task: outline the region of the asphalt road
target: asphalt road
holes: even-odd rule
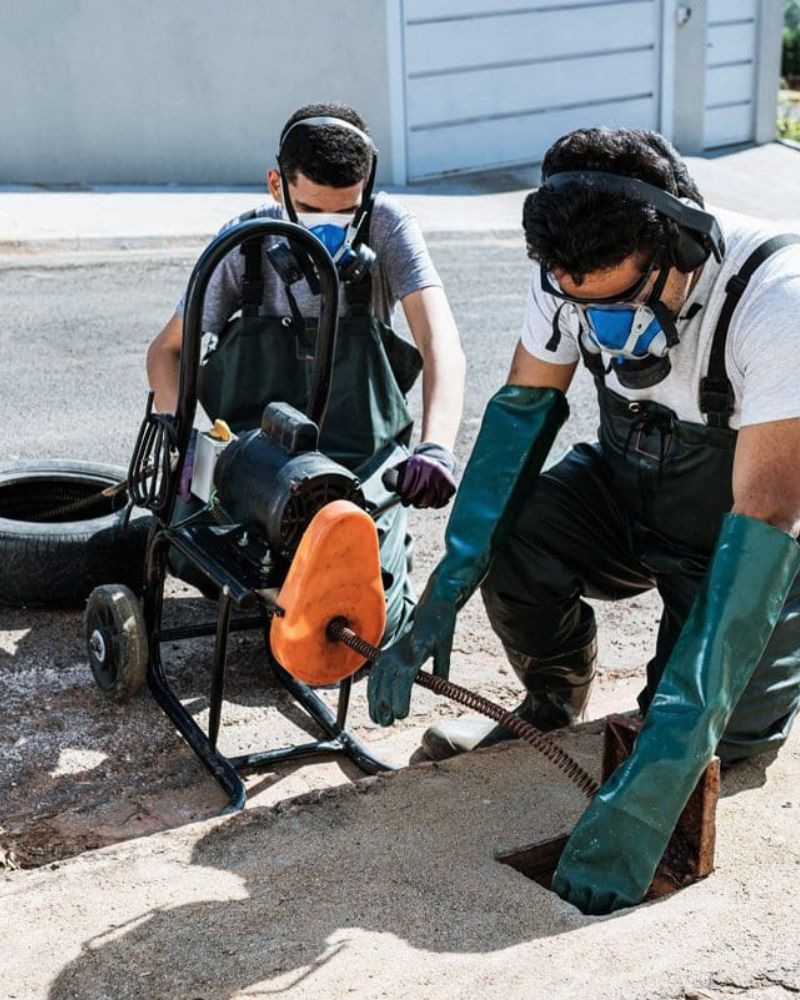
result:
[[[169,317],[186,284],[198,248],[166,250],[19,255],[0,258],[0,350],[3,356],[1,461],[18,458],[71,458],[127,464],[144,407],[146,388],[144,357],[147,344]],[[441,274],[460,329],[469,364],[465,417],[459,444],[460,458],[473,437],[486,400],[504,380],[523,315],[530,266],[520,237],[485,235],[432,237],[428,243]],[[566,441],[592,433],[594,423],[591,387],[584,378],[571,394],[573,415],[561,439]]]

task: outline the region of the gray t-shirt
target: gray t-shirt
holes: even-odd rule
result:
[[[372,314],[390,325],[395,304],[412,292],[431,286],[441,287],[441,280],[431,260],[415,215],[382,191],[375,198],[370,227],[369,244],[378,258],[372,272]],[[205,297],[203,331],[214,334],[221,333],[226,323],[241,307],[241,291],[244,272],[244,257],[238,246],[224,258],[211,277]],[[264,291],[262,314],[274,316],[291,316],[283,284],[265,256],[263,261]],[[303,316],[316,317],[319,311],[319,296],[313,296],[304,279],[292,285],[292,292]],[[256,208],[256,217],[280,220],[284,218],[282,207],[274,202]],[[345,313],[347,306],[345,295],[340,294],[340,313]],[[238,217],[223,225],[222,232],[239,222]],[[176,305],[176,312],[183,316],[184,298]],[[266,237],[265,246],[275,242],[278,238]]]
[[[759,267],[748,284],[732,316],[726,345],[725,366],[735,397],[735,408],[729,424],[733,428],[800,416],[800,244],[781,249]],[[693,318],[678,323],[680,343],[670,351],[671,372],[663,381],[647,389],[635,390],[622,386],[612,371],[606,377],[607,386],[630,400],[652,400],[671,408],[680,419],[698,423],[708,422],[699,409],[700,380],[706,376],[714,333],[730,278],[738,272],[752,251],[772,235],[786,231],[761,221],[725,211],[715,211],[725,236],[727,251],[721,265],[710,259],[681,311],[685,316],[695,302],[702,307]],[[560,302],[541,290],[538,265],[534,266],[521,340],[527,351],[538,359],[557,364],[572,364],[581,358],[577,341],[577,317],[562,313],[561,340],[554,353],[545,347],[551,337],[553,315]]]

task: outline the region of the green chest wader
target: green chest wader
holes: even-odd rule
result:
[[[381,471],[405,458],[414,425],[405,397],[423,368],[419,351],[370,312],[372,283],[369,276],[354,286],[346,286],[348,311],[339,321],[335,348],[330,400],[320,433],[320,450],[358,474],[367,499],[378,505],[391,498],[381,483]],[[241,316],[230,321],[220,336],[216,348],[202,360],[198,383],[198,397],[210,419],[224,418],[236,433],[259,426],[264,405],[274,400],[285,401],[305,412],[308,403],[316,342],[316,321],[303,320],[290,298],[286,316],[260,315],[263,296],[262,243],[258,241],[243,244],[245,263]],[[377,522],[387,595],[387,638],[404,625],[413,609],[414,599],[407,576],[406,555],[407,511],[398,506],[382,515]]]
[[[734,407],[734,393],[725,369],[725,349],[731,317],[748,282],[757,268],[774,252],[800,240],[797,236],[784,235],[772,238],[757,248],[726,287],[727,294],[714,335],[707,374],[700,385],[700,410],[707,416],[708,425],[679,420],[671,409],[650,401],[630,402],[604,386],[605,371],[596,357],[584,353],[584,360],[594,376],[600,403],[600,440],[603,461],[614,491],[636,521],[664,539],[665,547],[674,550],[676,579],[684,575],[686,592],[681,611],[670,623],[667,607],[658,641],[671,649],[700,582],[691,568],[693,554],[707,558],[713,552],[724,514],[732,510],[732,478],[737,432],[728,426]],[[788,731],[800,698],[800,587],[796,582],[786,601],[783,615],[727,730],[726,740],[736,740],[736,733],[762,733],[780,743]],[[767,733],[775,726],[777,701],[785,709],[778,732]],[[656,678],[648,676],[648,691],[654,690]]]

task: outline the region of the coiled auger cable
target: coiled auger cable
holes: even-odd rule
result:
[[[561,747],[533,725],[485,698],[465,688],[426,672],[420,670],[413,681],[439,695],[445,696],[486,716],[530,744],[545,756],[590,799],[597,792],[599,785],[591,775]],[[326,632],[329,639],[343,643],[364,657],[369,663],[373,663],[381,651],[349,629],[346,618],[338,617],[329,622]]]

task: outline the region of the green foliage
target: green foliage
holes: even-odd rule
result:
[[[784,27],[792,32],[796,32],[800,26],[800,2],[797,0],[785,0],[784,13]]]
[[[800,26],[792,30],[788,28],[784,28],[783,33],[783,42],[781,72],[784,77],[800,75]]]
[[[800,119],[778,118],[777,123],[777,133],[780,138],[787,139],[800,143]]]
[[[800,91],[794,91],[782,90],[779,95],[777,120],[776,124],[777,137],[789,139],[795,142],[800,142]]]

